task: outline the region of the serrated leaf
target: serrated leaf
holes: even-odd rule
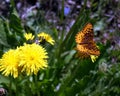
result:
[[[1,45],[8,46],[6,35],[6,32],[5,32],[2,20],[0,18],[0,43]]]
[[[14,30],[15,32],[20,33],[23,31],[23,27],[22,27],[20,18],[18,17],[16,16],[18,15],[12,14],[11,13],[10,19],[10,23],[9,24],[10,28]]]

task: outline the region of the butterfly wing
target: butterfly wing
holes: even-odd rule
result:
[[[93,40],[94,35],[93,31],[93,27],[91,23],[87,23],[89,24],[86,24],[82,30],[83,31],[77,32],[79,33],[75,36],[75,40],[77,44],[77,48],[76,49],[78,50],[78,54],[84,55],[81,57],[87,57],[91,55],[94,55],[99,56],[100,54],[100,52],[95,43]]]
[[[77,44],[77,50],[80,52],[85,54],[86,52],[86,55],[90,55],[88,56],[93,55],[99,56],[100,54],[100,52],[96,45],[94,41],[93,42],[85,44]]]
[[[87,23],[81,31],[77,33],[77,36],[76,34],[75,39],[76,43],[81,44],[92,42],[93,42],[93,38],[94,34],[93,31],[93,27],[91,23]]]

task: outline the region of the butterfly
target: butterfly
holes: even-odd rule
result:
[[[88,57],[91,55],[98,56],[100,55],[100,52],[94,40],[93,39],[94,36],[93,27],[91,23],[87,23],[81,31],[76,34],[75,38],[76,44],[77,42],[76,50],[78,51],[78,55],[83,58]]]

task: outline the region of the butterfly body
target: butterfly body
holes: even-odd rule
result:
[[[96,45],[96,44],[93,39],[94,35],[93,31],[93,27],[91,23],[87,23],[89,24],[86,24],[84,28],[79,32],[77,34],[75,37],[75,40],[77,44],[76,50],[78,51],[79,55],[82,55],[84,57],[89,57],[91,55],[99,56],[100,54],[100,52],[97,46]]]

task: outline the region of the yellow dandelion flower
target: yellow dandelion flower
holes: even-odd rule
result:
[[[99,56],[91,55],[90,56],[93,63],[94,63],[98,57]]]
[[[18,77],[18,73],[19,69],[18,71],[19,57],[18,52],[15,50],[11,50],[13,49],[10,50],[4,54],[2,58],[0,60],[0,71],[2,71],[2,74],[6,76],[11,75],[15,78]]]
[[[33,40],[34,38],[35,37],[31,34],[33,33],[25,33],[24,36],[26,40]]]
[[[43,69],[48,66],[47,64],[47,60],[46,59],[48,58],[46,50],[41,46],[37,44],[33,43],[34,44],[26,44],[23,46],[19,47],[19,49],[21,52],[20,58],[21,58],[19,66],[23,67],[22,68],[22,72],[26,72],[27,75],[31,75],[33,72],[33,74],[37,74],[40,69]]]
[[[38,35],[40,43],[44,38],[45,40],[46,41],[52,45],[54,45],[55,41],[53,39],[50,35],[45,33],[46,32],[41,32],[43,33],[39,33]]]

